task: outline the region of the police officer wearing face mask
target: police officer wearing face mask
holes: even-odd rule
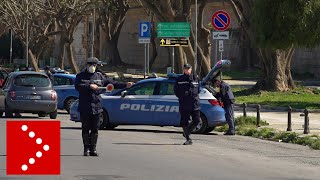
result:
[[[80,116],[82,124],[82,136],[84,147],[84,156],[98,156],[97,152],[96,147],[98,136],[98,130],[100,126],[101,122],[100,115],[103,111],[102,106],[100,102],[98,96],[104,91],[98,87],[104,87],[111,83],[114,87],[119,89],[127,87],[131,87],[132,83],[119,83],[110,81],[104,77],[102,73],[96,71],[97,64],[101,62],[96,58],[92,57],[87,59],[86,67],[83,71],[76,75],[75,86],[76,89],[79,93],[79,102],[78,111],[80,112]]]
[[[218,80],[219,79],[213,79],[212,82],[213,87],[219,87],[220,89],[219,93],[216,94],[216,97],[222,101],[223,103],[224,108],[225,112],[225,117],[229,127],[228,131],[223,135],[235,135],[234,113],[233,108],[233,104],[235,100],[235,98],[231,90],[231,88],[226,82]]]
[[[197,76],[198,75],[192,74],[192,66],[188,64],[184,64],[184,74],[178,77],[175,84],[174,89],[175,95],[178,97],[179,101],[179,110],[181,117],[181,119],[180,124],[183,129],[183,135],[186,139],[186,141],[183,145],[190,145],[192,144],[192,140],[190,137],[190,135],[199,123],[200,122],[199,89],[199,80]],[[192,117],[192,121],[189,125],[190,115]]]

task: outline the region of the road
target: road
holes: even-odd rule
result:
[[[101,157],[82,157],[82,145],[80,124],[69,121],[68,115],[59,113],[58,117],[61,121],[61,176],[6,176],[6,119],[0,119],[0,180],[9,179],[31,179],[87,180],[133,179],[191,179],[193,180],[198,179],[227,180],[232,179],[243,180],[272,179],[277,180],[281,179],[288,180],[319,180],[320,174],[320,152],[303,146],[267,141],[248,137],[236,136],[224,136],[220,133],[212,133],[209,135],[193,135],[194,143],[192,146],[186,146],[180,145],[184,142],[180,128],[168,127],[130,126],[120,126],[112,131],[99,131],[99,135],[98,150]],[[30,116],[26,119],[40,119],[35,116]],[[23,120],[27,118],[21,118],[13,120]]]

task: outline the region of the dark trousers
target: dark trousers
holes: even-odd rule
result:
[[[229,130],[228,131],[233,133],[235,132],[235,128],[234,117],[233,104],[226,103],[228,104],[224,104],[225,116],[227,122],[229,127]]]
[[[199,124],[200,120],[200,111],[198,110],[195,110],[191,111],[180,111],[181,119],[180,124],[183,129],[185,138],[188,140],[190,139],[190,135],[197,126]],[[190,124],[190,115],[192,117],[192,121]]]
[[[80,113],[80,116],[82,124],[82,135],[83,143],[85,148],[89,148],[95,149],[96,147],[98,136],[98,130],[101,124],[101,121],[100,114],[82,113]]]

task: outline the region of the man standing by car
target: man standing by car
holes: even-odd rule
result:
[[[118,83],[107,80],[100,72],[96,72],[97,65],[100,61],[94,57],[92,57],[87,59],[86,67],[83,71],[76,75],[75,83],[75,87],[78,92],[79,90],[79,105],[78,109],[82,123],[82,136],[84,147],[84,156],[98,156],[97,152],[96,147],[98,136],[98,130],[100,126],[101,122],[100,114],[103,112],[102,106],[98,97],[103,91],[98,87],[104,87],[111,83],[117,88],[131,87],[132,83]]]
[[[216,97],[222,101],[224,110],[225,110],[225,117],[229,127],[228,131],[223,135],[235,135],[234,113],[233,108],[233,104],[235,99],[230,87],[226,82],[218,80],[219,79],[213,79],[212,82],[213,87],[219,87],[220,89],[219,93],[216,94]]]
[[[47,65],[44,69],[45,74],[48,76],[51,81],[53,80],[53,76],[50,70],[50,67],[48,66]]]
[[[192,140],[190,137],[190,135],[199,123],[200,121],[200,110],[199,101],[200,103],[199,94],[199,82],[198,78],[196,74],[192,74],[192,66],[189,64],[185,64],[184,67],[184,74],[178,77],[175,84],[174,89],[175,95],[178,97],[179,101],[179,110],[181,117],[181,119],[180,124],[183,130],[183,135],[186,139],[186,141],[183,145],[190,145],[192,144]],[[190,119],[190,115],[192,118],[192,122],[189,124]]]

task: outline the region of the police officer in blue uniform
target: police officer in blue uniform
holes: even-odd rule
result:
[[[179,110],[181,117],[181,119],[180,124],[183,130],[183,135],[186,139],[186,141],[183,145],[190,145],[192,144],[192,140],[190,137],[190,135],[199,123],[200,121],[200,106],[199,101],[200,103],[199,94],[199,81],[197,75],[193,74],[192,71],[192,66],[189,64],[185,64],[184,67],[184,74],[180,76],[176,79],[176,82],[174,88],[175,95],[178,97],[179,101]],[[190,115],[192,117],[192,121],[189,125]]]
[[[235,100],[235,98],[232,92],[231,88],[226,82],[218,80],[219,79],[214,79],[213,78],[212,83],[214,87],[219,87],[220,89],[219,93],[216,94],[216,97],[222,101],[223,103],[224,108],[225,112],[225,117],[229,127],[228,131],[223,135],[235,135],[235,128],[234,117],[233,104]]]
[[[76,75],[75,83],[75,87],[79,94],[79,102],[78,111],[80,112],[80,116],[82,124],[82,136],[84,147],[84,156],[98,156],[97,152],[96,147],[98,136],[98,130],[101,124],[102,120],[100,115],[103,111],[102,106],[98,97],[104,91],[98,87],[104,87],[109,84],[113,84],[116,88],[120,88],[131,87],[132,83],[119,83],[110,81],[104,77],[102,73],[96,72],[96,68],[100,61],[96,57],[92,57],[87,59],[86,67],[83,71]]]

